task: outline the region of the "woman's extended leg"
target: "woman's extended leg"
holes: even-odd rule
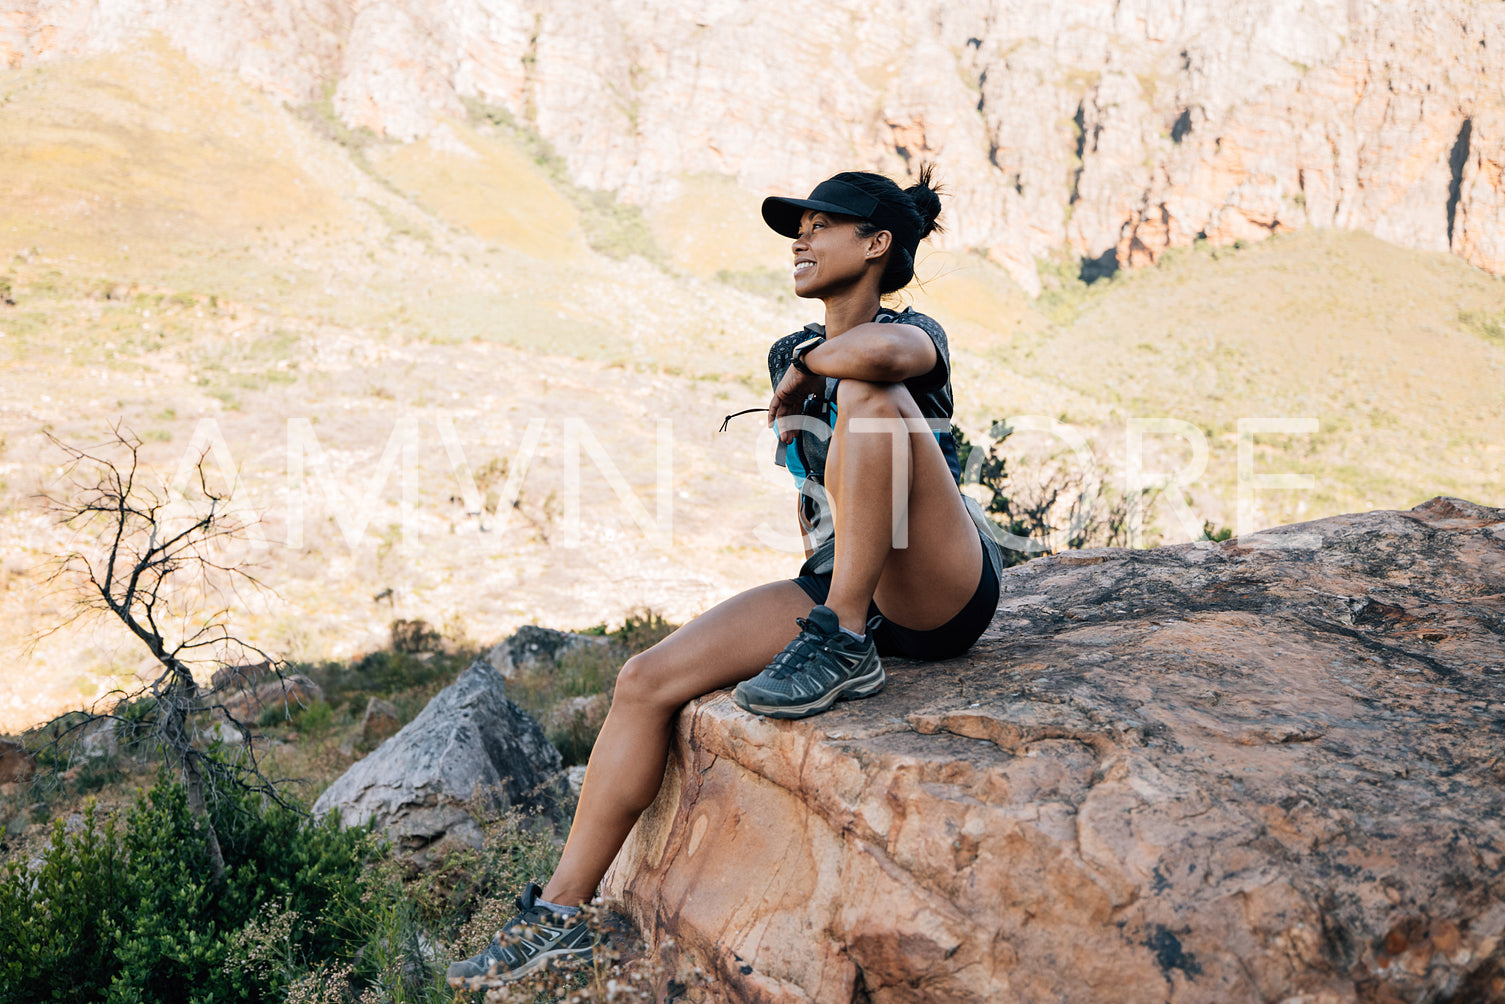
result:
[[[980,540],[939,447],[908,390],[902,385],[843,380],[838,387],[838,417],[826,468],[826,487],[832,501],[837,551],[827,606],[837,613],[844,628],[864,633],[869,601],[875,601],[886,617],[909,628],[923,630],[940,626],[962,609],[976,589],[984,558]],[[905,546],[895,547],[896,535]]]
[[[658,793],[665,769],[670,725],[675,714],[690,699],[756,675],[799,631],[794,619],[810,612],[811,598],[791,580],[762,585],[732,597],[693,620],[650,649],[628,660],[618,677],[609,714],[592,751],[574,820],[559,864],[543,891],[544,900],[571,907],[590,899],[637,819]]]

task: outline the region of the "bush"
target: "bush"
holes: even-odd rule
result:
[[[379,649],[350,662],[329,661],[319,664],[289,664],[289,671],[306,675],[319,685],[332,709],[352,700],[363,702],[371,696],[391,697],[401,692],[452,681],[476,657],[474,652],[438,653],[415,653]],[[352,704],[352,714],[358,713]]]
[[[440,650],[443,638],[423,619],[397,619],[390,624],[390,647],[394,652],[413,654]]]
[[[298,710],[294,717],[294,724],[302,731],[312,736],[320,736],[326,733],[332,725],[334,717],[331,706],[325,700],[316,700]]]
[[[361,878],[373,849],[365,830],[340,830],[333,817],[316,825],[295,811],[243,794],[222,793],[210,809],[226,863],[225,881],[212,883],[205,865],[205,828],[190,813],[182,786],[162,780],[123,817],[98,823],[91,805],[76,833],[55,822],[50,844],[35,867],[11,860],[0,877],[0,942],[8,947],[0,961],[0,1003],[105,1001],[114,1004],[153,1001],[216,1002],[273,1000],[313,960],[354,957],[370,929],[361,899]]]

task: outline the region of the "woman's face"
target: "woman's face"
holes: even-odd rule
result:
[[[888,236],[886,230],[867,237],[857,236],[858,222],[853,218],[816,211],[806,211],[801,220],[800,233],[791,246],[794,259],[792,275],[796,295],[805,298],[823,298],[852,286],[868,271],[870,263],[879,260]]]

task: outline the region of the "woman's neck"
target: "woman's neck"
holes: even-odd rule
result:
[[[875,290],[857,289],[848,294],[837,296],[824,300],[825,310],[825,329],[827,337],[834,337],[858,325],[872,321],[880,308],[880,298]]]

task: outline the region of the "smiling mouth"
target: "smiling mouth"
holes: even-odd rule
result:
[[[799,261],[794,264],[792,272],[797,275],[810,268],[814,267],[815,263],[810,261]]]

